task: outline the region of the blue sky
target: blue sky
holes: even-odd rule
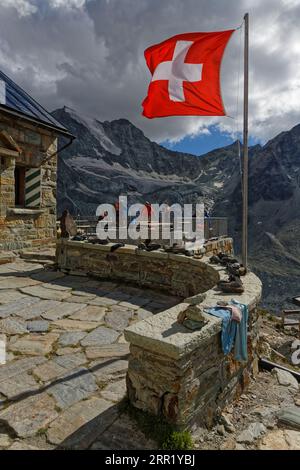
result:
[[[192,137],[188,136],[176,143],[169,142],[167,141],[159,143],[167,148],[171,150],[189,153],[197,155],[201,155],[206,153],[217,148],[229,145],[237,138],[233,138],[229,134],[221,132],[219,129],[214,126],[209,127],[210,133],[208,134],[202,134],[198,136]],[[249,137],[249,145],[254,145],[259,143],[256,139]]]

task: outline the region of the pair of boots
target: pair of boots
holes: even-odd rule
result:
[[[179,245],[175,243],[173,246],[169,247],[164,247],[164,251],[169,252],[176,254],[183,254],[187,256],[193,256],[193,253],[182,246]]]
[[[161,246],[160,244],[151,242],[151,241],[152,240],[148,239],[143,242],[139,243],[138,248],[138,249],[148,251],[153,251],[158,249],[162,247]]]
[[[246,273],[246,269],[242,264],[238,263],[231,263],[233,264],[228,264],[226,269],[229,274],[232,274],[238,276],[244,276]]]
[[[218,286],[218,287],[222,292],[227,293],[242,293],[244,292],[244,288],[241,280],[239,276],[238,275],[230,274],[228,280],[223,280],[219,281]]]
[[[238,263],[237,259],[233,258],[233,257],[221,252],[216,255],[211,256],[210,258],[210,262],[213,264],[220,264],[224,266],[226,266],[229,264]]]

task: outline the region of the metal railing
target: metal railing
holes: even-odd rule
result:
[[[205,217],[204,222],[204,238],[207,240],[214,237],[227,236],[228,234],[228,219],[225,217]],[[96,217],[92,216],[78,216],[75,220],[78,230],[88,236],[96,236],[96,231],[97,221]]]

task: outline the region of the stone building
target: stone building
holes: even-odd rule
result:
[[[54,241],[56,237],[56,181],[58,136],[63,137],[64,144],[61,150],[70,144],[74,138],[57,120],[15,83],[0,71],[0,250],[16,250],[38,246],[45,245]]]

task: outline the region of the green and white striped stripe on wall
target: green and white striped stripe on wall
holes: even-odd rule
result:
[[[41,191],[41,168],[32,168],[26,169],[25,182],[25,207],[40,207]]]

